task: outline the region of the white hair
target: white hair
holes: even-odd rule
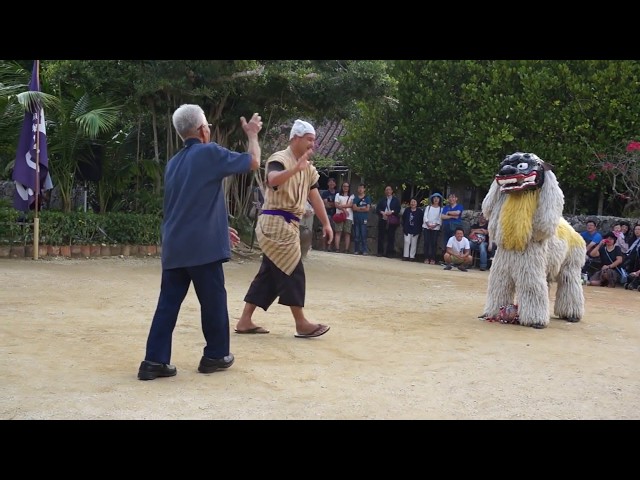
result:
[[[196,132],[199,127],[206,121],[206,116],[203,110],[199,105],[191,104],[183,104],[177,108],[173,114],[172,119],[173,125],[181,139],[183,140],[191,134]]]

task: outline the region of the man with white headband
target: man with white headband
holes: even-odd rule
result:
[[[318,187],[319,174],[311,161],[316,136],[314,127],[306,121],[296,120],[291,130],[288,147],[271,155],[265,163],[266,186],[264,203],[256,228],[256,238],[263,253],[261,265],[244,298],[245,305],[235,331],[239,334],[265,334],[269,331],[253,323],[252,316],[257,306],[266,311],[279,296],[278,303],[289,306],[294,318],[297,338],[311,338],[321,336],[329,330],[330,326],[310,322],[304,315],[306,280],[302,259],[300,243],[299,222],[304,213],[307,198],[323,226],[323,235],[329,245],[333,238],[333,232]]]

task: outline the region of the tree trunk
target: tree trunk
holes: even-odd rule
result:
[[[571,214],[574,215],[576,214],[578,198],[578,195],[574,193],[573,197],[572,206],[572,210]]]
[[[598,201],[597,214],[598,216],[602,216],[603,215],[604,197],[604,193],[602,190],[599,192]]]
[[[152,119],[153,142],[154,156],[154,160],[159,166],[160,162],[159,151],[157,126],[157,115],[155,109],[155,105],[153,99],[149,99],[149,103]],[[159,170],[155,174],[154,191],[158,196],[161,192],[162,187],[161,176]]]

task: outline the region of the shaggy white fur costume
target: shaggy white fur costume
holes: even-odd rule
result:
[[[497,316],[502,305],[518,304],[519,324],[544,329],[549,323],[550,283],[556,280],[557,286],[554,315],[571,322],[578,322],[584,314],[584,297],[581,282],[581,269],[584,263],[586,248],[584,240],[562,216],[564,205],[564,196],[555,176],[546,164],[533,154],[517,153],[507,157],[501,166],[511,157],[521,155],[533,164],[538,163],[538,179],[543,178],[542,186],[531,187],[535,174],[516,174],[518,168],[524,168],[525,163],[514,161],[511,167],[501,168],[502,178],[509,177],[512,185],[505,187],[499,183],[500,174],[496,176],[482,204],[483,214],[488,220],[490,238],[498,247],[489,273],[487,295],[483,319]],[[511,175],[505,175],[505,168],[512,168]]]

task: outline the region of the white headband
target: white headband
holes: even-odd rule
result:
[[[316,133],[314,127],[308,122],[296,119],[290,133],[290,140],[295,136],[303,136],[306,134],[311,134],[315,135]]]

